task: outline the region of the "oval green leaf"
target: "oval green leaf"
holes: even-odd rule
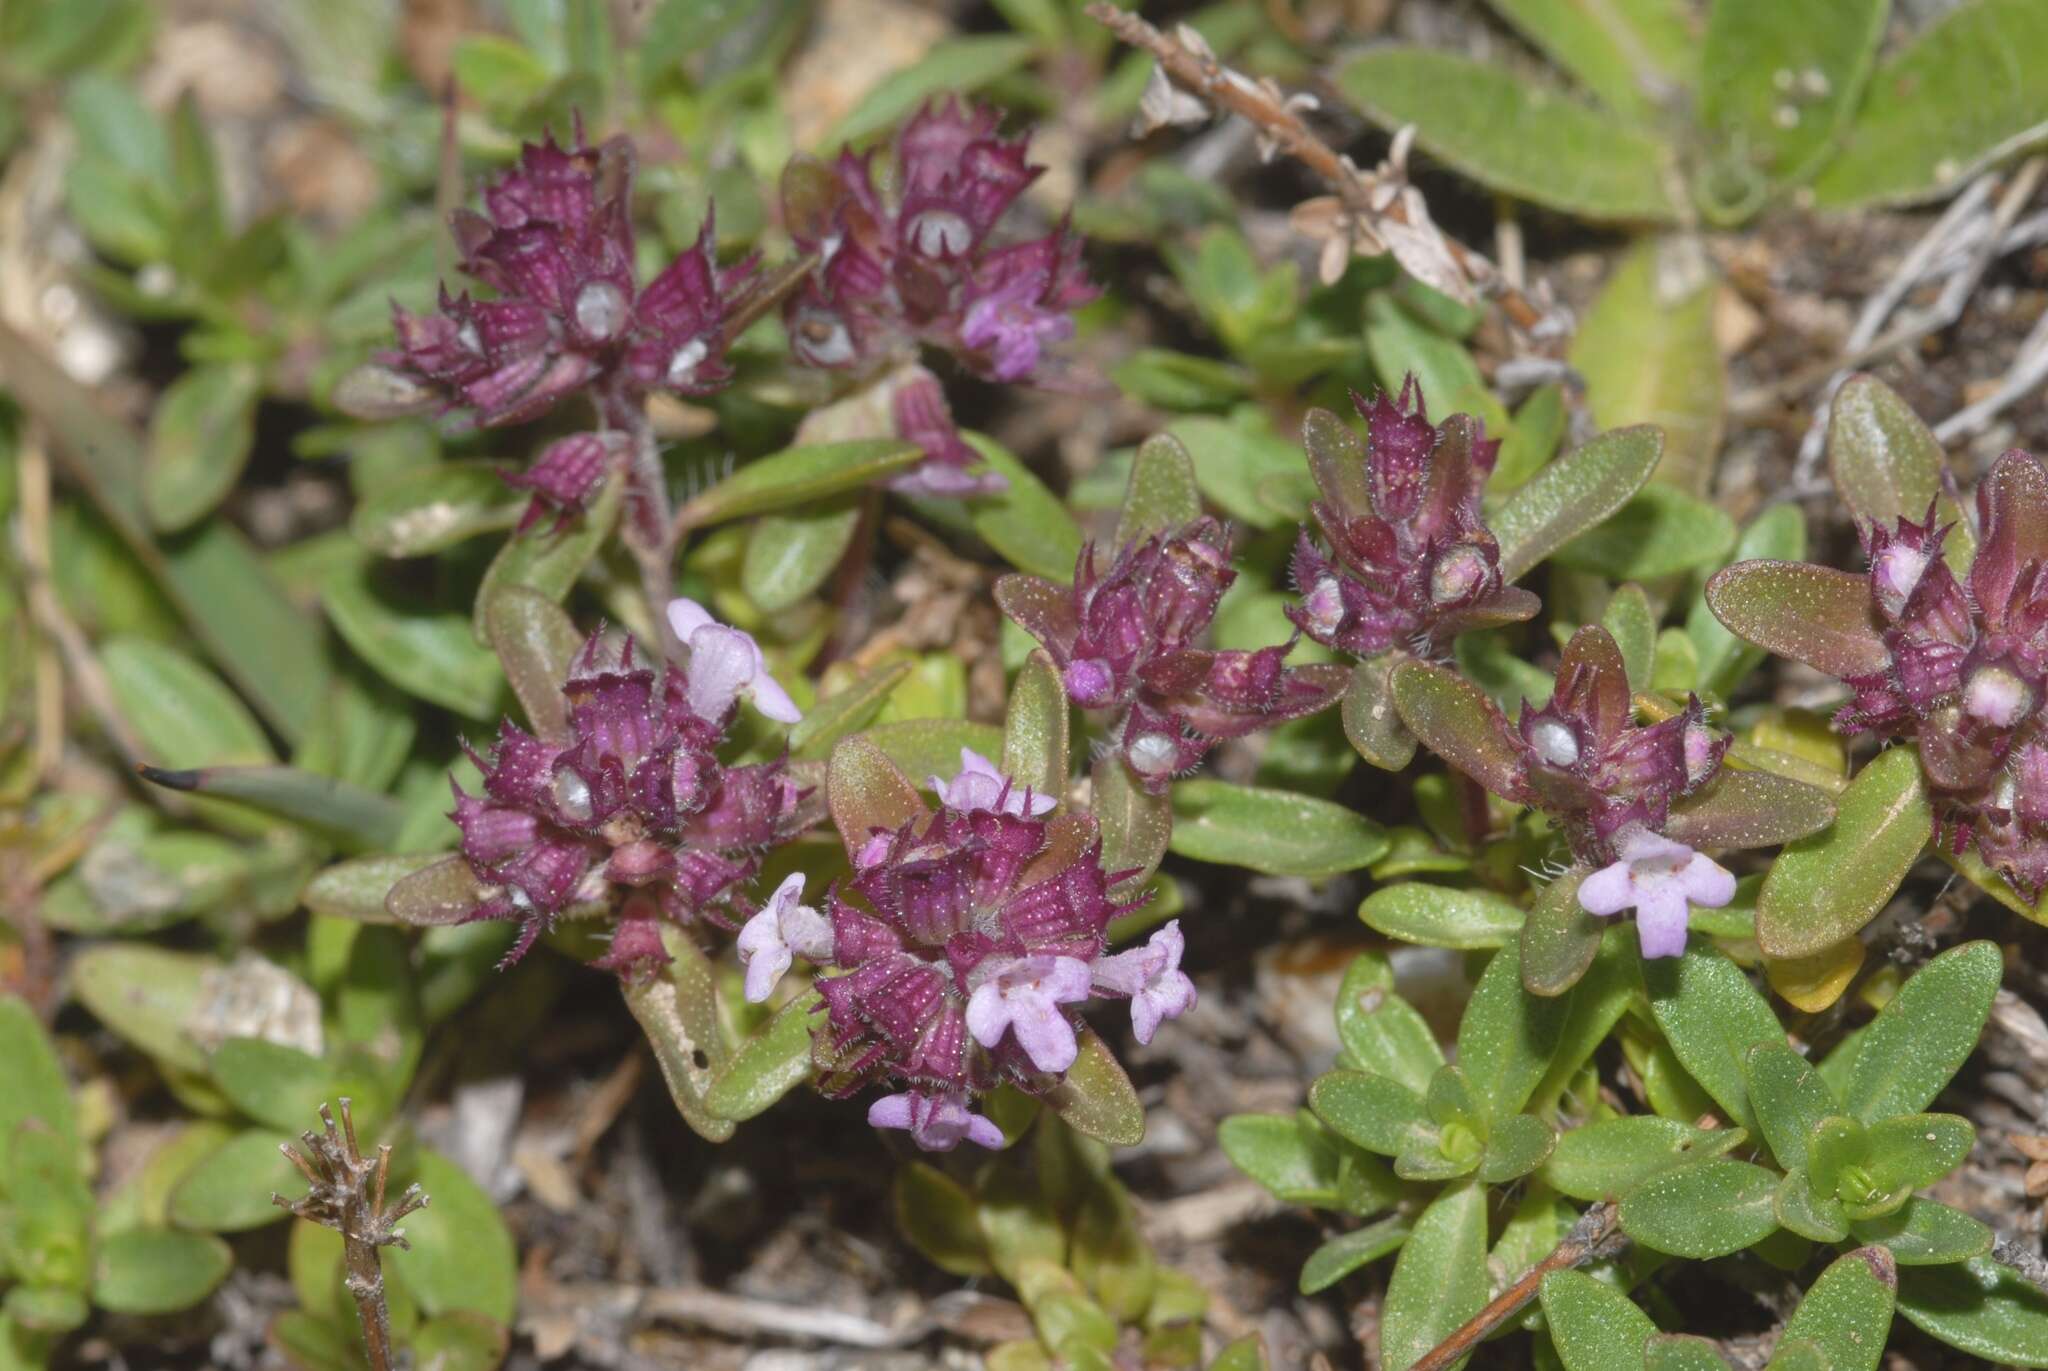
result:
[[[1767,957],[1786,959],[1808,956],[1856,934],[1885,907],[1921,854],[1932,833],[1933,817],[1916,752],[1901,746],[1884,751],[1866,765],[1836,802],[1837,816],[1831,827],[1790,844],[1772,865],[1758,897],[1757,942]]]
[[[1387,851],[1388,838],[1382,826],[1346,807],[1308,796],[1199,778],[1176,783],[1172,792],[1174,822],[1169,845],[1172,851],[1195,860],[1238,866],[1268,874],[1318,878],[1367,867]]]

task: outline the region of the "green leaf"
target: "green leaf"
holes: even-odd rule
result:
[[[742,1042],[713,1082],[704,1102],[711,1112],[735,1121],[755,1117],[812,1076],[811,1034],[821,1021],[822,999],[813,992],[784,1004],[761,1030]]]
[[[1411,658],[1400,663],[1393,673],[1393,698],[1403,723],[1440,758],[1496,793],[1522,793],[1522,757],[1505,735],[1503,717],[1481,688],[1455,671]]]
[[[360,543],[381,556],[399,558],[432,555],[486,532],[512,528],[530,499],[526,493],[507,485],[502,469],[489,462],[471,461],[430,465],[379,484],[356,508],[350,519],[350,531]]]
[[[1293,1115],[1238,1114],[1226,1117],[1218,1125],[1217,1138],[1225,1154],[1238,1169],[1268,1189],[1282,1202],[1326,1209],[1338,1209],[1338,1145],[1313,1115],[1301,1110]]]
[[[50,1040],[27,1000],[16,995],[0,999],[0,1179],[9,1174],[11,1144],[24,1123],[33,1120],[75,1152],[78,1147],[77,1119],[69,1084]]]
[[[1873,73],[1866,100],[1844,133],[1839,152],[1814,181],[1815,200],[1827,209],[1924,201],[1954,190],[1983,168],[2039,138],[2048,121],[2048,14],[2029,0],[1980,0],[1951,11]]]
[[[750,515],[803,506],[826,497],[861,488],[902,471],[924,458],[922,447],[896,439],[875,439],[810,445],[787,449],[750,462],[685,504],[677,516],[682,528],[694,530]],[[1071,560],[1061,574],[1071,572]]]
[[[1493,394],[1463,344],[1433,328],[1402,307],[1390,292],[1374,292],[1366,298],[1365,337],[1374,368],[1390,387],[1396,378],[1413,375],[1422,392],[1427,418],[1439,424],[1455,413],[1467,413],[1482,421],[1488,433],[1501,434],[1512,426],[1507,410]]]
[[[1237,1340],[1224,1347],[1209,1365],[1208,1371],[1271,1371],[1261,1335],[1254,1333]],[[998,1371],[992,1364],[989,1371]]]
[[[299,1050],[258,1038],[230,1038],[213,1051],[208,1070],[226,1098],[251,1119],[290,1132],[303,1130],[316,1119],[319,1108],[348,1095],[363,1103],[363,1081],[352,1082],[329,1063]],[[358,1120],[381,1112],[359,1107]]]
[[[1656,479],[1697,497],[1707,494],[1716,463],[1723,424],[1723,366],[1713,330],[1713,302],[1719,285],[1691,239],[1644,239],[1622,259],[1578,328],[1568,359],[1585,378],[1587,405],[1603,431],[1625,424],[1656,425],[1664,434],[1665,452]],[[1673,510],[1644,510],[1635,517],[1645,529],[1676,533],[1679,507]],[[1699,549],[1665,546],[1638,550],[1652,562]],[[1610,557],[1625,556],[1627,548],[1615,540],[1603,545]],[[1725,526],[1700,516],[1719,539]],[[1640,569],[1629,574],[1646,577],[1659,573]]]
[[[1531,996],[1522,990],[1519,946],[1510,941],[1494,953],[1468,1001],[1458,1032],[1458,1059],[1494,1121],[1501,1121],[1518,1112],[1544,1075],[1557,1048],[1570,1005],[1562,999]]]
[[[1007,707],[1000,769],[1016,786],[1063,801],[1068,787],[1070,708],[1057,668],[1043,649],[1034,650],[1012,685]]]
[[[1400,771],[1414,758],[1416,739],[1399,717],[1392,695],[1392,673],[1406,654],[1390,651],[1359,661],[1354,668],[1351,683],[1341,702],[1341,719],[1345,735],[1362,758],[1382,770]]]
[[[1516,1114],[1500,1120],[1489,1133],[1480,1166],[1479,1177],[1482,1182],[1491,1185],[1505,1184],[1518,1179],[1537,1169],[1552,1153],[1559,1135],[1546,1124],[1528,1114]]]
[[[1867,576],[1804,563],[1772,560],[1738,562],[1716,574],[1707,585],[1706,601],[1723,626],[1747,642],[1845,680],[1890,669],[1891,653],[1872,624],[1871,593]]]
[[[1233,785],[1222,781],[1199,778],[1179,782],[1172,789],[1174,820],[1169,846],[1175,853],[1195,860],[1244,867],[1264,873],[1318,878],[1367,867],[1387,851],[1388,839],[1382,826],[1344,806],[1291,792]]]
[[[1974,1217],[1929,1199],[1913,1197],[1891,1214],[1851,1222],[1850,1229],[1858,1242],[1885,1246],[1900,1266],[1944,1265],[1988,1255],[1995,1239],[1992,1230]]]
[[[412,1179],[428,1194],[430,1203],[404,1220],[408,1249],[386,1249],[382,1256],[418,1300],[421,1310],[430,1316],[470,1311],[509,1325],[516,1307],[518,1282],[517,1259],[513,1239],[490,1196],[459,1165],[436,1151],[421,1149]]]
[[[1038,46],[1029,36],[1012,34],[984,34],[946,39],[932,46],[918,62],[891,74],[872,87],[852,110],[842,117],[823,141],[826,146],[858,142],[895,124],[930,97],[950,92],[966,95],[1024,65]]]
[[[220,1239],[207,1235],[163,1229],[136,1228],[103,1239],[96,1250],[92,1297],[94,1305],[112,1313],[136,1315],[166,1314],[188,1309],[202,1301],[226,1276],[234,1264],[231,1251]]]
[[[1832,152],[1838,132],[1857,108],[1885,26],[1888,0],[1827,0],[1802,6],[1797,13],[1770,0],[1718,0],[1709,12],[1704,44],[1699,116],[1702,127],[1717,144],[1711,155],[1716,169],[1705,178],[1709,184],[1724,176],[1756,181],[1756,194],[1737,197],[1746,210],[1768,187],[1804,181]],[[1713,216],[1715,196],[1704,207]]]
[[[750,529],[741,568],[741,587],[751,601],[766,613],[779,613],[791,609],[820,588],[832,574],[851,545],[861,518],[861,503],[856,497],[842,496],[806,509],[761,516]]]
[[[1312,1084],[1308,1101],[1318,1116],[1339,1135],[1369,1151],[1390,1157],[1399,1153],[1413,1130],[1430,1124],[1423,1097],[1407,1087],[1384,1076],[1355,1071],[1338,1070],[1324,1074]]]
[[[175,648],[141,639],[123,637],[106,642],[100,653],[116,706],[154,759],[172,769],[224,764],[273,764],[277,758],[260,725],[244,706],[210,670]]]
[[[711,1142],[722,1142],[734,1132],[734,1121],[711,1110],[706,1097],[729,1058],[720,1023],[716,995],[716,974],[695,941],[680,930],[664,928],[662,941],[672,960],[663,973],[621,984],[626,1003],[651,1043],[674,1104],[692,1129]]]
[[[493,722],[498,716],[502,677],[496,659],[476,642],[468,616],[445,612],[410,613],[389,603],[370,585],[362,570],[350,568],[326,581],[322,603],[329,619],[344,640],[378,674],[408,694],[480,722]]]
[[[1600,524],[1628,501],[1656,469],[1664,451],[1665,437],[1656,427],[1639,425],[1607,432],[1553,462],[1506,497],[1490,521],[1500,547],[1501,575],[1513,582],[1583,532]]]
[[[187,1031],[225,965],[214,958],[142,945],[107,943],[83,949],[71,964],[71,989],[76,998],[107,1027],[169,1068],[196,1075],[206,1069],[206,1057]]]
[[[1565,994],[1576,986],[1596,959],[1604,934],[1603,922],[1583,909],[1577,898],[1578,887],[1588,873],[1582,865],[1567,870],[1544,887],[1527,916],[1518,939],[1523,987],[1532,995],[1553,997]]]
[[[1666,189],[1670,151],[1638,128],[1496,66],[1448,53],[1387,45],[1367,52],[1341,67],[1336,78],[1340,90],[1374,121],[1391,130],[1414,123],[1420,145],[1448,165],[1494,189],[1568,214],[1596,220],[1666,220],[1675,212]]]
[[[2012,1268],[1985,1257],[1976,1257],[1953,1265],[1912,1267],[1901,1274],[1896,1309],[1914,1325],[1951,1346],[1994,1363],[2048,1368],[2048,1294]]]
[[[1743,1061],[1745,1080],[1765,1138],[1779,1164],[1787,1169],[1806,1166],[1806,1138],[1821,1118],[1841,1113],[1841,1107],[1815,1066],[1782,1041],[1760,1042],[1749,1050]]]
[[[1444,1190],[1416,1220],[1387,1286],[1380,1328],[1381,1364],[1389,1371],[1404,1371],[1485,1306],[1490,1292],[1486,1266],[1486,1192],[1481,1185],[1466,1183]]]
[[[1699,1260],[1723,1256],[1757,1244],[1778,1228],[1772,1202],[1780,1177],[1775,1173],[1750,1163],[1715,1157],[1654,1176],[1632,1188],[1621,1200],[1620,1225],[1633,1239],[1654,1250]]]
[[[1601,615],[1601,624],[1615,640],[1625,663],[1630,690],[1638,693],[1650,688],[1658,636],[1657,615],[1641,585],[1630,583],[1618,587]]]
[[[152,415],[143,495],[154,526],[161,531],[181,531],[213,511],[239,478],[254,443],[254,412],[260,392],[256,369],[246,364],[228,363],[196,367],[184,373],[163,392]]]
[[[1552,1271],[1543,1277],[1538,1291],[1550,1336],[1567,1371],[1610,1371],[1632,1366],[1642,1358],[1644,1343],[1658,1331],[1654,1322],[1616,1288],[1580,1272],[1568,1269]]]
[[[1218,409],[1244,397],[1252,390],[1254,378],[1247,369],[1221,360],[1153,347],[1136,348],[1110,369],[1110,377],[1119,388],[1143,401],[1163,409],[1175,411]]]
[[[1116,547],[1139,542],[1153,535],[1179,530],[1200,516],[1202,508],[1193,462],[1185,446],[1170,433],[1159,433],[1140,445],[1135,455],[1114,538]]]
[[[1831,827],[1790,844],[1772,865],[1758,897],[1757,942],[1767,956],[1784,959],[1808,956],[1854,935],[1883,909],[1918,859],[1932,833],[1933,818],[1917,755],[1907,747],[1885,750],[1867,764],[1837,801],[1837,818]]]
[[[1890,1253],[1881,1247],[1865,1247],[1840,1256],[1821,1273],[1786,1323],[1782,1337],[1787,1341],[1807,1338],[1821,1348],[1830,1371],[1875,1371],[1882,1359],[1889,1332],[1899,1275]]]
[[[468,1312],[456,1312],[424,1321],[408,1340],[415,1366],[440,1371],[497,1371],[509,1350],[510,1332],[505,1326],[484,1316]]]
[[[1698,655],[1696,678],[1701,691],[1725,700],[1744,677],[1762,661],[1765,653],[1739,639],[1716,618],[1702,591],[1687,614],[1685,633]],[[1785,503],[1767,507],[1740,533],[1732,560],[1775,559],[1798,563],[1806,554],[1805,520],[1797,504]]]
[[[1881,1120],[1869,1125],[1867,1174],[1873,1197],[1860,1208],[1896,1210],[1912,1192],[1944,1178],[1966,1158],[1975,1142],[1975,1127],[1957,1115],[1917,1113]]]
[[[1565,1131],[1544,1168],[1543,1178],[1562,1194],[1587,1202],[1623,1197],[1648,1178],[1726,1151],[1746,1139],[1740,1129],[1709,1130],[1655,1115],[1633,1115],[1599,1122]]]
[[[169,789],[229,800],[268,815],[294,823],[347,851],[388,848],[397,844],[404,818],[402,807],[392,798],[334,778],[288,766],[208,766],[174,772],[145,766],[144,778]]]
[[[1143,1318],[1159,1282],[1159,1272],[1149,1246],[1139,1232],[1136,1209],[1127,1189],[1110,1179],[1089,1188],[1071,1227],[1070,1268],[1111,1315],[1128,1324]]]
[[[1080,1035],[1080,1053],[1060,1084],[1044,1097],[1064,1121],[1081,1134],[1115,1146],[1133,1146],[1144,1140],[1145,1114],[1133,1086],[1111,1052],[1091,1030],[1084,1030]]]
[[[792,729],[788,739],[793,760],[824,760],[841,739],[864,728],[880,713],[892,691],[912,673],[914,663],[900,659],[877,668],[816,703]]]
[[[1312,1295],[1334,1286],[1345,1277],[1401,1247],[1410,1237],[1412,1230],[1405,1216],[1394,1215],[1326,1241],[1313,1252],[1304,1264],[1299,1277],[1298,1288],[1302,1295]]]
[[[1343,1046],[1342,1065],[1377,1074],[1401,1084],[1419,1096],[1445,1060],[1429,1026],[1418,1011],[1396,993],[1393,975],[1385,957],[1367,952],[1355,958],[1341,982],[1334,1013],[1339,1041]]]
[[[1852,1115],[1873,1122],[1921,1110],[1938,1095],[1975,1046],[2001,980],[2003,965],[1997,946],[1984,940],[1956,947],[1932,959],[1905,983],[1865,1032],[1844,1098]]]
[[[1799,1236],[1815,1242],[1834,1243],[1843,1240],[1849,1233],[1849,1222],[1842,1203],[1831,1193],[1818,1193],[1810,1175],[1803,1168],[1795,1167],[1781,1180],[1773,1200],[1773,1212],[1783,1226]]]
[[[554,73],[523,45],[508,37],[490,32],[464,35],[454,48],[451,61],[453,77],[462,89],[487,107],[497,111],[518,112],[539,99],[554,81]]]
[[[1697,1336],[1659,1333],[1650,1338],[1644,1348],[1644,1371],[1729,1371],[1729,1364],[1710,1340]]]
[[[1130,870],[1136,872],[1110,892],[1122,898],[1142,888],[1155,872],[1168,849],[1174,821],[1170,797],[1150,795],[1133,777],[1120,756],[1108,755],[1099,760],[1092,770],[1091,812],[1099,824],[1103,843],[1101,863],[1107,872]]]
[[[1620,0],[1591,7],[1568,0],[1490,0],[1492,7],[1617,114],[1646,118],[1658,112],[1660,93],[1692,85],[1697,37],[1681,6],[1669,0]]]
[[[294,1133],[264,1129],[242,1131],[194,1165],[170,1193],[167,1216],[176,1226],[210,1232],[236,1232],[257,1229],[288,1218],[288,1211],[270,1202],[273,1192],[294,1198],[305,1193],[305,1178],[281,1155],[280,1146],[293,1140]]]
[[[584,510],[567,521],[543,520],[507,539],[484,572],[471,612],[471,630],[476,644],[489,646],[485,609],[503,589],[525,587],[557,603],[567,595],[617,525],[624,499],[624,475],[613,473]]]
[[[1499,947],[1519,931],[1524,913],[1510,901],[1484,891],[1456,889],[1410,881],[1373,892],[1360,906],[1359,917],[1369,926],[1390,937],[1427,946],[1467,949]]]
[[[1227,516],[1255,528],[1275,528],[1298,523],[1300,519],[1269,502],[1265,493],[1277,483],[1296,481],[1303,475],[1301,446],[1295,438],[1277,433],[1263,407],[1245,404],[1226,418],[1199,416],[1176,420],[1168,430],[1188,449],[1202,494]],[[1060,572],[1057,579],[1065,581],[1072,567]]]
[[[500,585],[479,596],[478,605],[487,640],[535,735],[546,740],[565,738],[569,732],[564,688],[575,656],[586,641],[566,612],[541,592],[525,586]]]
[[[892,1189],[895,1216],[899,1229],[919,1252],[943,1270],[957,1276],[972,1278],[995,1274],[979,1220],[975,1196],[928,1162],[912,1161],[898,1170]]]
[[[441,857],[393,882],[385,896],[384,909],[392,921],[418,926],[451,926],[468,922],[484,898],[484,888],[466,859],[458,855]]]
[[[1608,520],[1559,549],[1553,559],[1558,565],[1603,576],[1610,580],[1651,580],[1706,566],[1718,566],[1736,541],[1734,522],[1716,507],[1667,483],[1648,484]]]
[[[1751,1048],[1762,1042],[1784,1042],[1785,1034],[1768,1003],[1739,967],[1716,949],[1694,945],[1681,957],[1645,960],[1643,972],[1653,1015],[1679,1061],[1719,1104],[1730,1121],[1755,1133],[1759,1124],[1749,1098],[1744,1063]]]
[[[1940,444],[1926,424],[1896,392],[1873,376],[1859,374],[1846,379],[1830,404],[1827,451],[1835,487],[1857,520],[1892,528],[1901,517],[1923,522],[1931,505],[1937,522],[1949,529],[1943,545],[1944,557],[1959,576],[1965,573],[1974,552],[1973,526],[1944,485],[1947,463]],[[1800,553],[1757,554],[1798,557]]]
[[[1634,930],[1618,924],[1603,933],[1596,956],[1570,996],[1568,1013],[1547,1071],[1532,1094],[1527,1111],[1549,1119],[1571,1095],[1575,1097],[1565,1112],[1575,1116],[1591,1102],[1578,1097],[1580,1069],[1590,1060],[1640,992],[1640,977]],[[1524,990],[1528,989],[1531,977],[1525,950],[1522,974]]]
[[[974,433],[963,433],[964,438],[1009,485],[1001,493],[974,497],[969,503],[969,517],[976,532],[1008,563],[1019,570],[1063,584],[1070,580],[1083,543],[1081,529],[1060,499],[1027,466],[988,437]]]

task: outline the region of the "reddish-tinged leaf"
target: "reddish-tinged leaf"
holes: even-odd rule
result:
[[[1066,590],[1042,578],[1022,573],[1009,573],[998,579],[994,588],[994,597],[1005,614],[1041,642],[1069,641],[1078,630],[1069,594]]]
[[[1739,563],[1716,574],[1707,586],[1707,602],[1718,619],[1734,634],[1758,646],[1842,679],[1884,671],[1890,664],[1890,654],[1872,622],[1870,591],[1865,577],[1811,564],[1763,560]]]
[[[1402,722],[1393,702],[1391,678],[1394,667],[1406,657],[1401,651],[1393,650],[1356,663],[1341,705],[1341,720],[1347,738],[1366,761],[1386,771],[1400,771],[1414,758],[1416,739]]]
[[[1939,443],[1923,421],[1889,386],[1869,375],[1854,375],[1841,386],[1829,410],[1828,454],[1835,486],[1856,519],[1889,527],[1902,517],[1920,521],[1935,504],[1938,522],[1952,526],[1943,547],[1952,568],[1960,572],[1967,567],[1975,539],[1954,500],[1943,489],[1944,456]]]
[[[1606,922],[1586,912],[1577,899],[1578,886],[1589,872],[1585,865],[1576,865],[1545,887],[1529,913],[1520,932],[1520,975],[1523,988],[1533,995],[1551,997],[1567,993],[1585,975],[1599,949]]]
[[[1528,793],[1523,783],[1521,759],[1508,740],[1504,717],[1480,688],[1450,670],[1417,660],[1400,663],[1393,673],[1393,696],[1400,718],[1420,740],[1443,759],[1496,794],[1522,802]]]
[[[461,923],[472,914],[481,901],[482,891],[467,861],[455,854],[400,879],[393,885],[385,901],[386,910],[399,922],[416,925],[443,925]]]
[[[827,805],[850,859],[854,858],[875,829],[894,830],[928,812],[914,786],[872,741],[858,734],[837,743],[830,758],[827,780]]]
[[[1312,474],[1324,497],[1335,503],[1347,514],[1361,514],[1370,511],[1364,448],[1358,433],[1333,412],[1320,408],[1311,408],[1304,419],[1303,436]]]
[[[1758,848],[1790,842],[1822,830],[1835,820],[1836,805],[1825,792],[1796,780],[1766,772],[1723,770],[1706,789],[1675,806],[1665,831],[1667,836],[1696,848]]]

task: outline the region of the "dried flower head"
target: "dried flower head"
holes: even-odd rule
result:
[[[1362,451],[1355,432],[1328,411],[1312,411],[1304,428],[1311,469],[1322,497],[1311,508],[1327,552],[1304,529],[1294,556],[1293,576],[1303,601],[1287,610],[1290,618],[1309,638],[1362,659],[1402,646],[1425,656],[1439,656],[1460,631],[1526,620],[1540,607],[1534,594],[1503,583],[1497,542],[1483,521],[1480,500],[1499,447],[1470,416],[1453,415],[1437,426],[1426,421],[1420,385],[1409,375],[1396,401],[1382,393],[1370,404],[1354,394],[1354,402],[1369,431]]]
[[[1131,769],[1153,793],[1162,792],[1173,777],[1194,767],[1217,741],[1321,710],[1342,695],[1350,673],[1337,665],[1283,666],[1293,642],[1256,650],[1217,651],[1200,647],[1224,592],[1234,581],[1227,534],[1214,518],[1203,517],[1178,530],[1163,532],[1120,548],[1105,569],[1092,543],[1080,553],[1071,590],[1022,573],[1000,579],[995,596],[1006,614],[1041,642],[1059,670],[1068,698],[1083,708],[1116,713],[1111,733]]]
[[[684,638],[692,651],[687,665],[647,660],[630,637],[615,649],[594,635],[578,655],[566,685],[567,735],[542,739],[505,720],[490,755],[476,759],[484,775],[481,795],[454,788],[462,854],[488,893],[473,917],[518,919],[523,927],[508,960],[515,960],[572,905],[612,906],[637,893],[622,910],[612,961],[622,967],[661,954],[657,919],[687,922],[700,916],[729,927],[748,911],[739,891],[758,872],[758,851],[794,834],[801,791],[781,762],[727,767],[715,756],[746,690],[772,718],[789,697],[760,668],[759,650],[745,633],[706,622]]]

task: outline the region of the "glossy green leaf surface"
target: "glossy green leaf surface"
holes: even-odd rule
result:
[[[1286,791],[1232,785],[1221,781],[1198,778],[1175,783],[1172,793],[1174,820],[1169,846],[1172,852],[1201,861],[1244,867],[1267,874],[1324,877],[1369,866],[1388,850],[1388,835],[1380,825],[1345,806]]]
[[[1884,908],[1921,854],[1932,833],[1933,819],[1917,756],[1908,748],[1885,750],[1866,765],[1836,802],[1837,814],[1832,826],[1789,845],[1772,866],[1758,898],[1757,939],[1766,955],[1787,959],[1811,955],[1855,934]]]
[[[1997,946],[1980,940],[1954,948],[1935,957],[1912,976],[1872,1022],[1862,1039],[1844,1098],[1851,1113],[1867,1122],[1920,1111],[1935,1099],[1976,1045],[2004,971]]]

